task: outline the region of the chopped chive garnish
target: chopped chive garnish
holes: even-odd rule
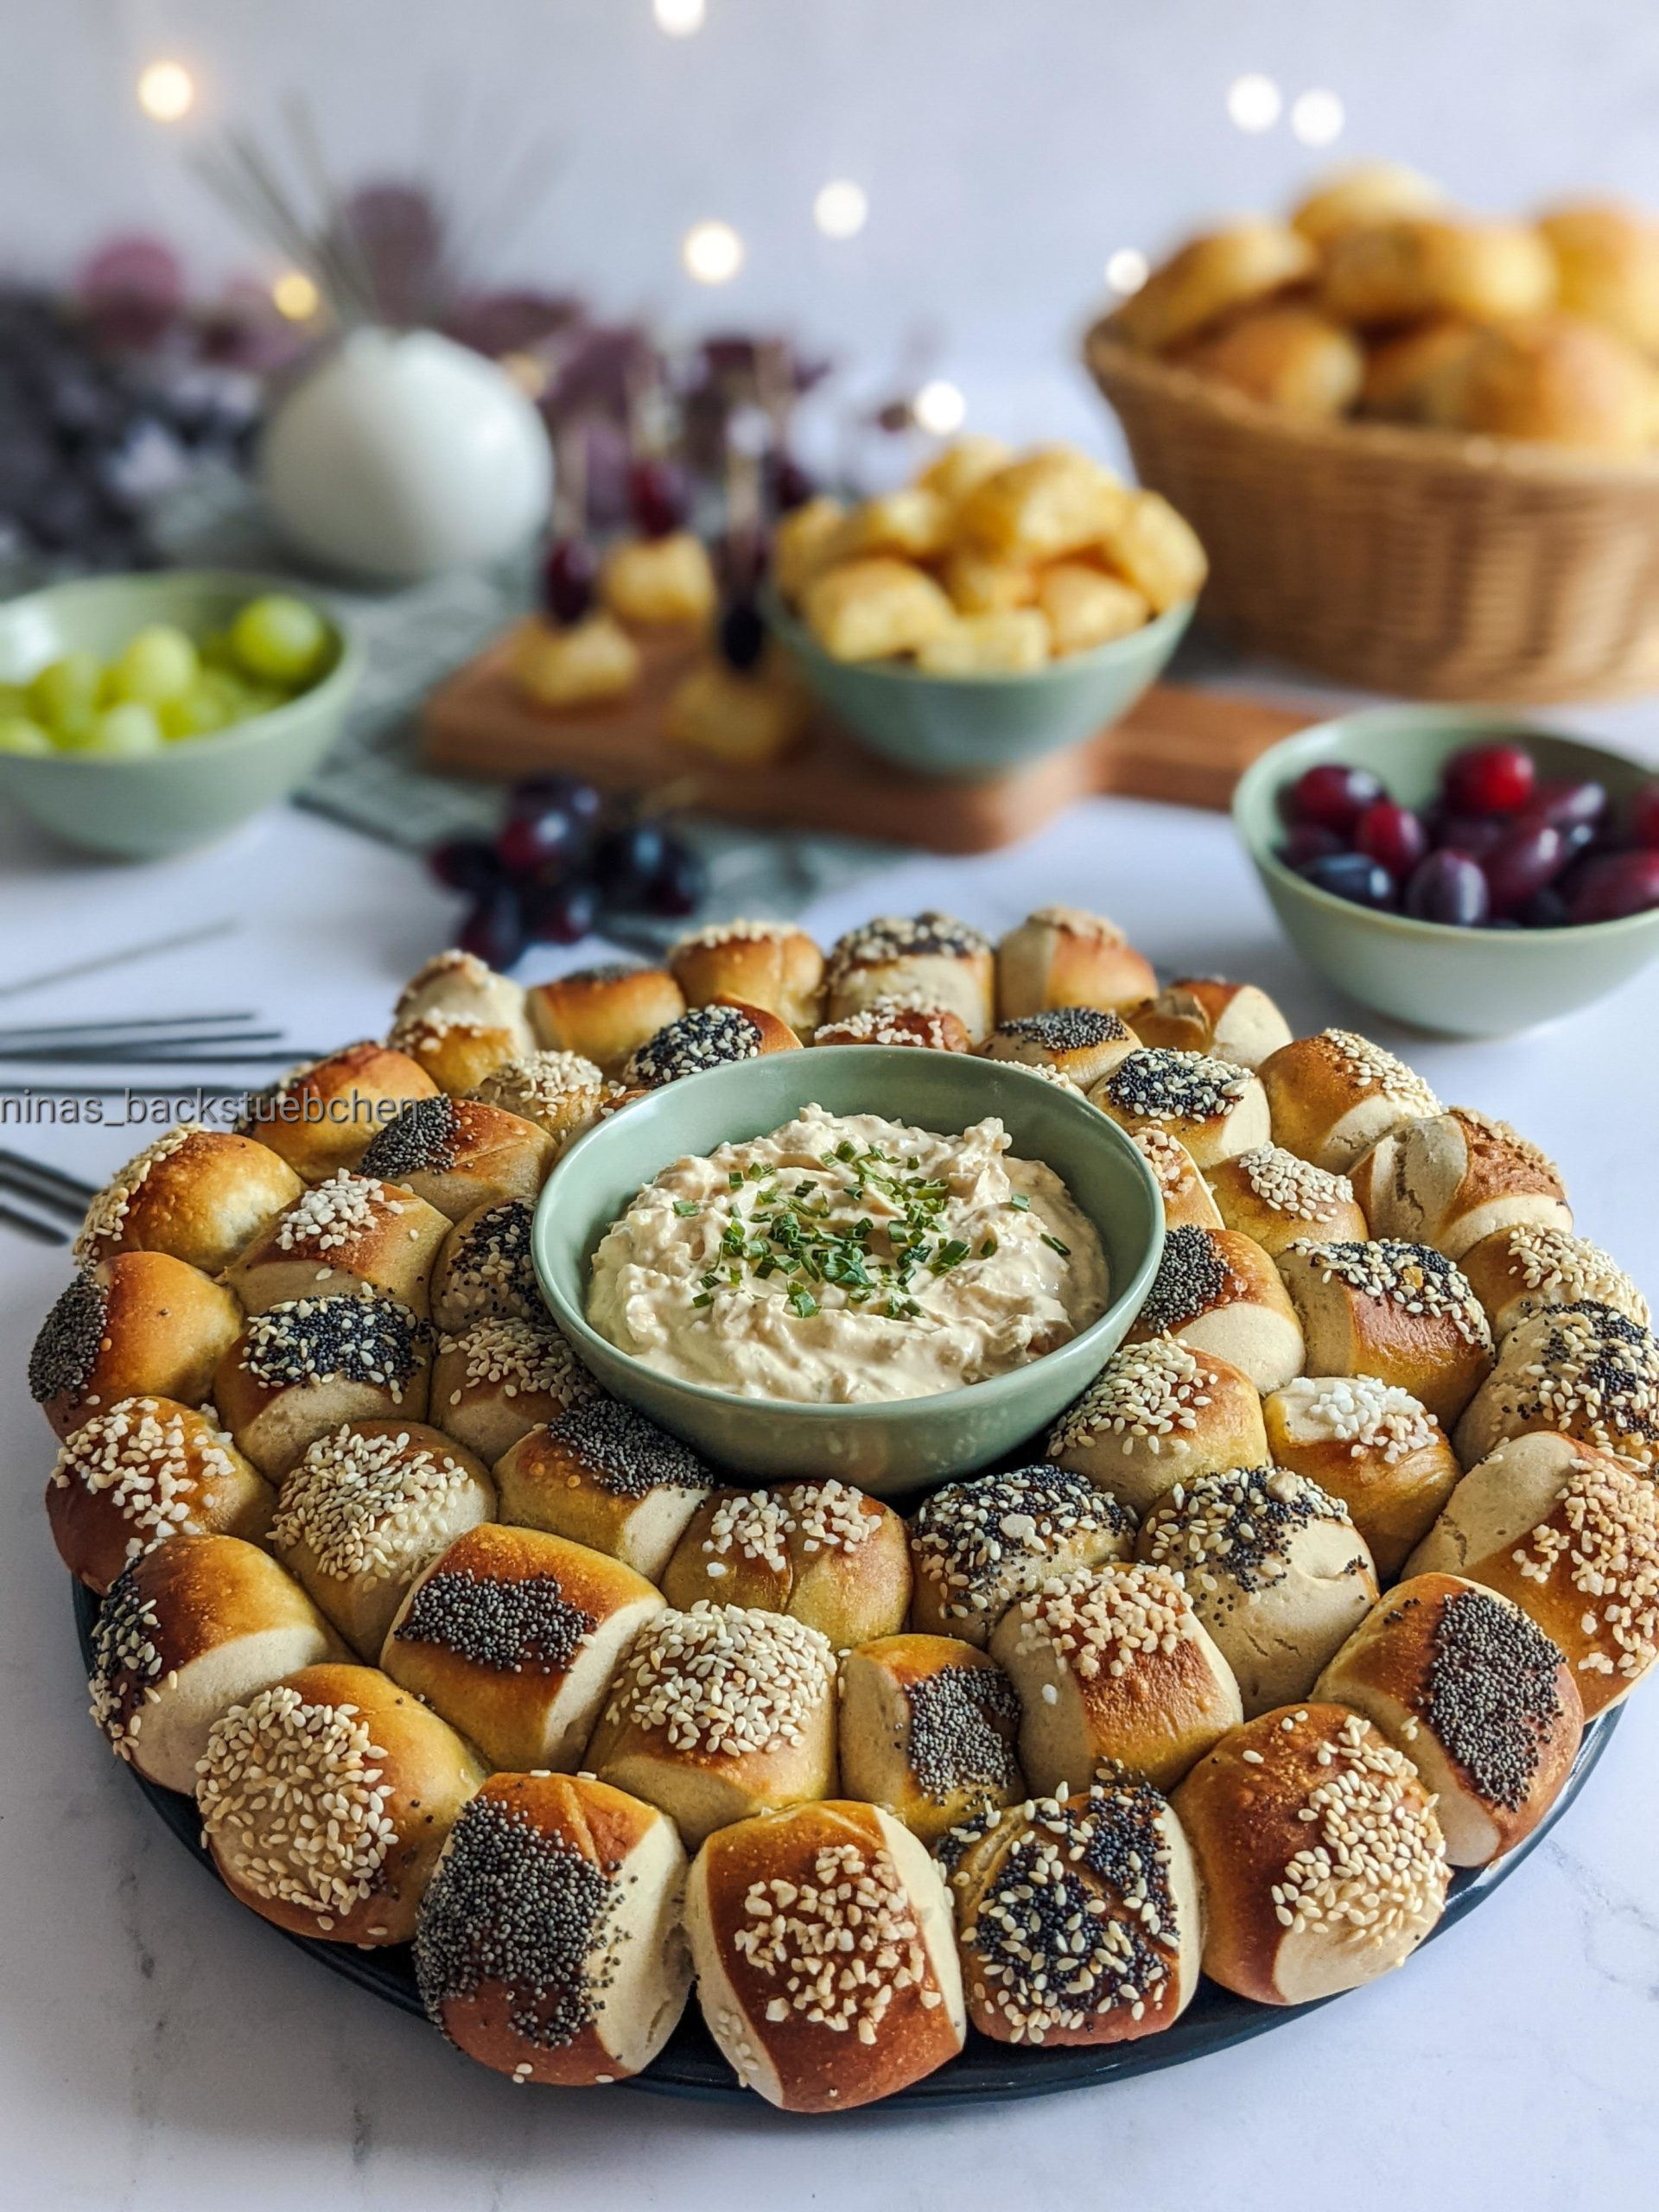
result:
[[[1063,1257],[1069,1257],[1071,1254],[1070,1247],[1059,1239],[1051,1234],[1045,1233],[1040,1240]]]
[[[674,1213],[683,1218],[695,1217],[700,1213],[700,1202],[693,1200],[680,1200],[674,1202]]]

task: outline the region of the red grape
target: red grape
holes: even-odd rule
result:
[[[1443,785],[1448,804],[1455,810],[1482,816],[1516,811],[1529,803],[1534,792],[1537,772],[1531,755],[1517,743],[1497,743],[1467,747],[1452,756],[1444,770]]]
[[[671,838],[666,856],[650,890],[647,903],[651,913],[667,918],[683,918],[695,912],[708,892],[708,868],[701,853],[679,840]]]
[[[1589,779],[1573,781],[1553,781],[1539,785],[1527,810],[1528,818],[1535,817],[1567,830],[1583,825],[1599,826],[1608,810],[1608,794],[1605,785]]]
[[[591,547],[582,539],[567,538],[553,542],[544,556],[542,572],[542,596],[546,613],[561,626],[569,626],[583,620],[592,607],[598,573],[597,559]]]
[[[604,805],[600,791],[591,783],[573,775],[556,773],[528,779],[514,786],[510,798],[510,811],[515,815],[532,815],[556,809],[563,810],[585,830],[596,823]]]
[[[1364,855],[1348,852],[1317,858],[1307,863],[1300,871],[1305,880],[1344,900],[1376,908],[1392,905],[1395,889],[1387,869]]]
[[[571,856],[582,840],[579,827],[562,807],[552,806],[534,814],[514,815],[507,821],[497,838],[496,851],[502,866],[514,876],[529,877]]]
[[[524,897],[525,931],[531,942],[573,944],[591,932],[598,918],[599,899],[592,886],[578,880],[533,887]]]
[[[752,599],[738,599],[726,611],[721,620],[718,634],[721,651],[728,665],[741,673],[753,669],[764,654],[767,633],[764,618]]]
[[[1435,847],[1450,849],[1480,860],[1504,838],[1510,826],[1503,817],[1466,815],[1440,809],[1431,817],[1431,841]]]
[[[1586,924],[1621,918],[1659,906],[1659,850],[1645,848],[1598,856],[1585,865],[1573,888],[1567,912],[1573,924]]]
[[[1415,869],[1405,890],[1405,912],[1416,918],[1456,927],[1477,926],[1486,921],[1490,910],[1490,895],[1485,876],[1478,863],[1465,854],[1445,849],[1429,854]]]
[[[1637,846],[1650,849],[1659,849],[1659,781],[1647,784],[1637,795],[1630,808],[1630,833]]]
[[[804,505],[814,496],[817,487],[811,475],[789,454],[783,452],[773,456],[770,471],[772,500],[779,512],[786,512]]]
[[[1312,823],[1346,836],[1351,834],[1364,810],[1386,795],[1379,780],[1368,772],[1328,762],[1307,769],[1296,781],[1287,794],[1287,818],[1292,823]]]
[[[1484,856],[1480,863],[1487,880],[1493,913],[1502,916],[1512,914],[1560,874],[1569,855],[1562,831],[1547,823],[1530,828],[1516,827]]]
[[[668,852],[668,840],[659,823],[646,817],[608,834],[598,844],[594,855],[594,876],[606,902],[625,909],[638,909],[645,906]]]
[[[655,538],[669,536],[684,525],[689,503],[684,480],[677,467],[666,459],[650,457],[635,461],[629,472],[629,504],[635,523],[645,537]]]
[[[1347,849],[1338,833],[1312,823],[1298,823],[1291,828],[1280,851],[1280,857],[1287,866],[1300,871],[1313,860],[1341,853]]]
[[[432,849],[427,856],[429,869],[434,879],[445,887],[475,894],[486,890],[500,874],[500,863],[494,845],[481,838],[458,838],[442,842]]]
[[[1366,809],[1356,826],[1354,839],[1355,849],[1382,864],[1396,881],[1404,881],[1429,849],[1427,834],[1421,817],[1413,810],[1384,798]]]
[[[457,940],[461,947],[499,970],[511,969],[524,950],[525,937],[522,904],[517,887],[503,881],[483,894],[463,924]]]

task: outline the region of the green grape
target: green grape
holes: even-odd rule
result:
[[[126,702],[102,711],[92,719],[91,750],[99,754],[128,758],[140,757],[159,750],[163,741],[162,730],[155,709],[141,702]]]
[[[0,716],[22,715],[29,717],[29,701],[27,686],[0,682]]]
[[[184,695],[196,679],[199,665],[195,645],[186,633],[171,625],[154,625],[140,630],[130,639],[112,665],[111,672],[118,699],[156,706]]]
[[[156,711],[163,737],[170,742],[194,739],[224,728],[238,719],[243,711],[239,689],[217,671],[205,670],[185,695],[162,702]]]
[[[304,683],[315,673],[326,651],[328,639],[327,624],[313,607],[288,594],[270,594],[251,601],[240,609],[232,626],[232,639],[238,658],[251,677],[290,684]]]
[[[28,690],[29,703],[35,717],[60,736],[68,736],[92,715],[98,703],[98,695],[104,671],[96,655],[80,650],[65,655],[46,665],[34,678]]]
[[[198,658],[203,668],[234,672],[238,664],[231,632],[220,630],[207,632],[197,642]]]
[[[54,749],[49,734],[37,723],[19,713],[0,714],[0,753],[29,755],[50,754]]]

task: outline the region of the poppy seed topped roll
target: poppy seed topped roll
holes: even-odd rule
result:
[[[159,1251],[118,1252],[94,1271],[78,1274],[56,1300],[35,1338],[27,1366],[29,1391],[60,1439],[125,1398],[150,1395],[198,1406],[209,1397],[216,1366],[236,1338],[243,1315],[232,1292],[189,1264]]]
[[[910,918],[882,917],[844,934],[831,948],[826,964],[825,1020],[837,1022],[883,998],[896,997],[952,1012],[961,1020],[973,1045],[977,1046],[992,1027],[994,969],[990,943],[981,932],[953,917],[931,910]]]
[[[526,1200],[511,1200],[475,1209],[455,1224],[439,1250],[429,1291],[433,1320],[442,1330],[456,1331],[481,1318],[538,1319],[544,1313],[531,1254],[531,1232],[535,1208]]]
[[[1129,1342],[1141,1344],[1160,1336],[1173,1336],[1198,1351],[1222,1358],[1247,1376],[1260,1392],[1271,1391],[1302,1371],[1306,1355],[1302,1329],[1271,1257],[1249,1237],[1232,1231],[1184,1226],[1167,1230],[1159,1271],[1129,1332]]]
[[[213,1380],[213,1400],[239,1449],[272,1479],[284,1476],[312,1442],[345,1421],[391,1413],[412,1421],[424,1418],[429,1396],[430,1332],[426,1323],[396,1299],[349,1296],[292,1300],[251,1318],[221,1360]]]
[[[525,1436],[502,1456],[495,1469],[504,1518],[604,1551],[652,1580],[660,1582],[677,1545],[714,1483],[713,1474],[690,1447],[624,1402],[595,1389]]]
[[[535,1198],[556,1155],[553,1141],[538,1122],[480,1099],[442,1096],[411,1102],[377,1135],[360,1163],[360,1173],[405,1187],[454,1223],[483,1205]]]
[[[1176,1484],[1217,1470],[1262,1464],[1268,1457],[1260,1394],[1249,1377],[1225,1362],[1169,1336],[1157,1336],[1115,1353],[1092,1387],[1058,1421],[1047,1440],[1050,1455],[1060,1466],[1079,1471],[1136,1514],[1143,1514]]]
[[[1207,1055],[1142,1047],[1130,1052],[1090,1089],[1090,1100],[1129,1134],[1156,1126],[1179,1138],[1201,1169],[1268,1141],[1269,1133],[1268,1104],[1256,1077],[1249,1071]]]
[[[791,1029],[765,1010],[728,1001],[692,1008],[661,1029],[632,1053],[622,1073],[625,1084],[656,1088],[714,1066],[749,1059],[771,1052],[796,1049],[801,1041]]]
[[[1084,1090],[1104,1077],[1140,1046],[1135,1034],[1116,1013],[1086,1006],[1048,1008],[1001,1022],[980,1049],[989,1058],[1048,1067],[1067,1075]]]
[[[913,1624],[919,1630],[956,1637],[982,1648],[1009,1606],[1056,1574],[1132,1555],[1136,1522],[1135,1513],[1097,1489],[1087,1476],[1044,1464],[946,1484],[925,1501],[910,1526],[915,1576]]]

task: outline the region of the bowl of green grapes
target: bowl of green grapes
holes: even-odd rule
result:
[[[53,835],[87,850],[128,858],[159,858],[214,842],[302,785],[335,742],[359,673],[360,653],[340,620],[289,583],[231,572],[168,572],[82,580],[52,586],[0,605],[0,796]]]

